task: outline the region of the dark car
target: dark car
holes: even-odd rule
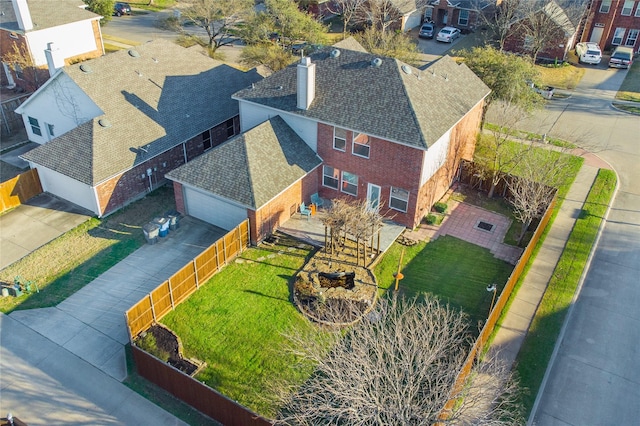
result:
[[[114,4],[114,10],[113,15],[118,16],[118,17],[124,15],[131,15],[131,8],[129,4],[127,3],[122,2],[118,2]]]
[[[426,38],[431,39],[434,37],[435,29],[435,25],[432,23],[424,23],[421,27],[418,36],[421,38]]]

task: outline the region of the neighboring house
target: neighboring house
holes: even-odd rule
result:
[[[85,9],[86,4],[81,0],[1,0],[0,5],[0,54],[2,62],[1,82],[3,86],[17,87],[24,91],[33,91],[43,84],[51,75],[46,69],[56,69],[62,66],[103,55],[104,49],[99,21],[102,17]],[[25,67],[25,63],[17,65],[8,58],[15,50],[14,45],[33,67]]]
[[[425,7],[423,1],[417,0],[389,0],[396,7],[398,12],[401,17],[399,27],[400,30],[404,32],[409,31],[414,28],[419,27],[423,19]]]
[[[158,40],[61,69],[16,110],[22,115],[30,140],[44,145],[22,155],[38,173],[44,190],[83,207],[101,216],[111,213],[165,183],[164,174],[193,159],[239,132],[238,103],[230,97],[235,92],[261,79],[256,71],[243,72],[208,57],[198,50],[186,49],[167,41]]]
[[[259,241],[296,213],[301,202],[309,203],[312,194],[317,192],[326,199],[366,200],[371,208],[377,209],[386,217],[409,228],[414,228],[430,210],[431,206],[446,192],[455,177],[460,159],[472,159],[485,97],[491,92],[487,86],[464,65],[458,65],[447,55],[422,71],[391,58],[380,58],[368,53],[351,38],[322,50],[234,95],[239,102],[242,135],[168,175],[174,182],[178,211],[198,217],[229,229],[247,217],[253,219],[251,241]],[[235,170],[231,176],[246,176],[231,182],[229,171],[221,167],[223,157],[233,159],[227,164]],[[221,217],[230,218],[226,223],[219,222]],[[202,205],[215,210],[203,211]]]
[[[425,21],[433,21],[439,26],[453,26],[463,30],[472,31],[483,23],[478,16],[490,6],[490,1],[480,0],[428,0],[424,16]]]
[[[624,46],[631,47],[635,53],[640,53],[640,1],[628,0],[590,0],[584,28],[580,41],[593,42],[598,43],[602,49],[611,50],[617,46]]]
[[[554,1],[544,2],[541,8],[534,12],[532,16],[517,18],[512,25],[512,30],[505,40],[504,49],[510,52],[529,55],[533,53],[536,60],[565,61],[569,51],[574,45],[577,38],[577,27],[563,9]]]

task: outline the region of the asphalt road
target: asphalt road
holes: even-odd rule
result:
[[[557,344],[555,356],[548,370],[529,424],[544,425],[584,425],[637,424],[640,414],[640,236],[640,162],[640,117],[618,111],[610,104],[627,71],[608,69],[604,64],[597,67],[588,67],[584,77],[572,96],[565,101],[554,101],[543,111],[523,125],[523,129],[575,141],[593,151],[613,166],[619,176],[619,187],[577,298],[569,313],[563,332]]]

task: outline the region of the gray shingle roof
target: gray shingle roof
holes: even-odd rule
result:
[[[36,31],[90,19],[98,19],[100,16],[82,7],[87,5],[81,0],[28,0],[28,6],[33,24],[33,29],[29,31]],[[11,0],[0,0],[0,28],[12,31],[20,31],[13,6]]]
[[[314,152],[284,121],[280,116],[276,116],[167,174],[167,178],[237,202],[252,209],[259,209],[285,189],[303,177],[309,172],[321,164],[321,160]]]
[[[95,185],[177,145],[238,114],[238,103],[230,97],[235,92],[262,78],[254,71],[243,72],[208,57],[197,51],[183,48],[167,41],[158,40],[135,47],[136,57],[125,50],[64,68],[63,74],[56,77],[62,80],[66,75],[87,94],[104,114],[25,154],[24,158],[90,185]],[[107,120],[110,125],[106,127],[101,126],[99,120]]]
[[[425,149],[435,142],[491,91],[473,72],[464,65],[458,65],[447,55],[422,71],[391,58],[384,58],[378,67],[371,65],[375,56],[364,52],[342,49],[337,57],[331,56],[332,47],[311,55],[311,61],[316,64],[316,95],[308,110],[298,109],[296,105],[296,68],[295,64],[234,95],[237,99],[266,106],[407,145]]]

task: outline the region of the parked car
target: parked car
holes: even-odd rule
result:
[[[609,63],[609,67],[624,68],[628,68],[632,65],[633,59],[633,52],[632,48],[619,46],[614,49],[614,50],[610,58]]]
[[[435,31],[435,24],[431,23],[424,23],[421,27],[418,34],[419,38],[424,38],[431,39],[434,37]]]
[[[436,40],[439,41],[451,43],[460,36],[460,30],[454,27],[446,26],[437,33]]]
[[[597,64],[601,63],[602,55],[601,50],[598,44],[589,42],[585,43],[583,42],[577,44],[575,49],[580,63]]]
[[[118,16],[118,17],[124,15],[131,15],[131,8],[129,4],[124,2],[116,2],[114,5],[114,11],[113,15]]]

